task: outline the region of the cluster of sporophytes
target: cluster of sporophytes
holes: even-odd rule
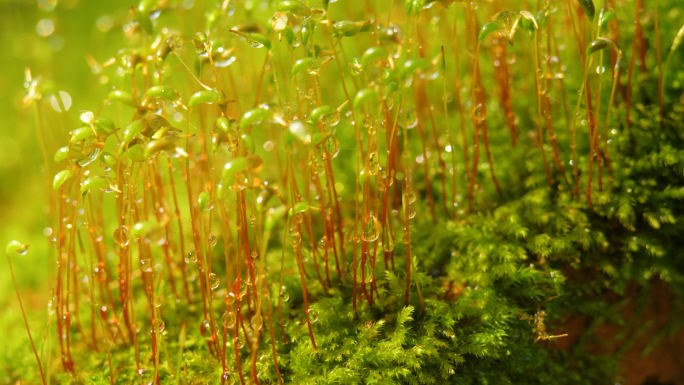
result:
[[[681,44],[684,32],[665,29],[673,46],[661,65],[657,8],[649,4],[594,4],[592,0],[545,2],[362,1],[222,1],[192,8],[186,1],[145,0],[130,9],[122,29],[127,45],[106,58],[89,58],[94,73],[105,74],[106,98],[79,112],[77,128],[60,134],[63,144],[43,140],[52,123],[46,101],[66,112],[57,84],[27,71],[25,106],[35,111],[37,133],[49,178],[51,235],[56,263],[43,341],[33,348],[37,365],[12,368],[10,377],[36,383],[150,384],[265,383],[599,383],[615,380],[619,353],[597,357],[591,348],[592,333],[601,322],[620,323],[629,337],[636,325],[620,318],[620,305],[609,294],[622,298],[630,285],[647,288],[660,279],[675,296],[665,334],[679,330],[684,292],[682,253],[675,247],[684,232],[681,221],[684,178]],[[590,321],[580,336],[550,331],[544,322],[569,315],[585,315]],[[10,261],[28,248],[15,240],[6,249]],[[553,350],[553,339],[573,339],[572,349]],[[183,18],[193,21],[199,31],[177,30]]]

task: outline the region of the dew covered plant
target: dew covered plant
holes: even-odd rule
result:
[[[23,107],[34,116],[44,166],[51,252],[44,260],[54,265],[45,327],[32,366],[11,368],[9,378],[33,383],[138,384],[605,383],[621,379],[618,364],[628,348],[600,355],[591,338],[600,324],[618,325],[624,344],[640,325],[623,318],[621,306],[634,300],[631,291],[662,285],[672,297],[664,334],[673,335],[683,323],[684,266],[677,240],[681,238],[684,189],[684,33],[671,14],[658,24],[658,5],[651,2],[572,0],[542,2],[454,0],[235,0],[207,1],[143,0],[138,4],[119,3],[117,35],[121,41],[86,59],[97,84],[78,112],[65,107],[60,85],[27,67]],[[28,247],[14,240],[6,248],[10,262]],[[569,330],[568,319],[586,317],[586,326]],[[661,6],[684,11],[680,3],[661,0]]]

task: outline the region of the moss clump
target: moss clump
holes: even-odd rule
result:
[[[619,366],[641,335],[649,336],[644,353],[680,330],[684,281],[679,243],[684,192],[684,126],[678,81],[663,87],[655,53],[632,63],[642,47],[673,41],[676,31],[638,18],[636,33],[623,26],[634,10],[606,6],[595,19],[585,18],[592,2],[545,5],[534,15],[519,5],[406,1],[404,6],[371,1],[351,7],[338,3],[224,1],[217,4],[143,1],[136,7],[112,12],[124,22],[114,36],[121,45],[98,47],[89,64],[100,82],[75,114],[67,108],[55,82],[27,73],[24,105],[32,108],[45,168],[54,258],[52,293],[40,359],[51,382],[81,384],[178,383],[417,384],[579,383],[637,382]],[[40,378],[28,354],[3,360],[8,379],[38,383]],[[647,304],[650,293],[667,295],[667,312],[654,313]],[[681,79],[676,42],[667,65],[669,79]],[[79,123],[63,126],[63,113]]]

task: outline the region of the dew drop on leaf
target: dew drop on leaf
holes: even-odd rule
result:
[[[339,111],[335,110],[321,117],[321,122],[325,125],[329,127],[331,127],[336,126],[339,122],[341,118],[341,115]]]

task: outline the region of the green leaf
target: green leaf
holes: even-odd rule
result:
[[[241,130],[243,130],[252,125],[271,118],[272,116],[272,111],[268,109],[259,107],[248,111],[244,113],[240,122],[239,126]]]
[[[202,210],[203,212],[206,206],[210,201],[211,200],[210,195],[207,191],[202,191],[198,196],[198,204],[201,212]]]
[[[267,232],[271,232],[275,225],[280,219],[284,217],[287,208],[283,205],[275,208],[273,212],[267,216],[264,222],[264,230]]]
[[[176,149],[180,147],[180,144],[177,138],[169,136],[150,141],[145,147],[144,156],[145,160],[150,158],[158,153],[163,151],[171,155],[174,155],[178,153]]]
[[[138,144],[137,144],[128,148],[127,153],[128,157],[133,161],[138,162],[143,162],[147,159],[144,154],[145,150],[142,145]]]
[[[53,189],[57,190],[65,181],[69,179],[74,175],[74,171],[70,169],[66,169],[61,171],[57,173],[53,179]]]
[[[112,90],[108,95],[108,100],[118,101],[132,107],[137,108],[138,106],[133,97],[132,94],[127,91],[123,90]]]
[[[226,133],[229,133],[232,128],[234,127],[235,123],[236,122],[232,119],[228,119],[224,117],[219,117],[216,122],[216,126]]]
[[[297,60],[293,65],[291,71],[291,75],[295,75],[303,70],[309,69],[313,67],[316,63],[316,59],[315,59],[311,57],[308,57]]]
[[[130,231],[130,235],[133,239],[144,235],[155,229],[158,225],[151,221],[143,221],[137,223],[133,225]]]
[[[294,33],[291,27],[288,24],[282,33],[285,38],[286,41],[291,47],[294,42],[295,38]],[[303,29],[302,31],[302,35],[304,33]]]
[[[620,51],[616,44],[610,39],[602,37],[599,38],[591,42],[587,47],[586,52],[588,56],[598,51],[608,48],[614,49],[616,53],[620,54]]]
[[[521,22],[523,26],[530,34],[533,34],[537,29],[538,31],[539,27],[535,18],[529,11],[523,10],[519,12],[521,16]]]
[[[301,28],[302,41],[301,41],[304,46],[307,44],[312,32],[311,28],[306,24]]]
[[[497,21],[491,21],[482,26],[478,34],[478,44],[482,41],[490,34],[494,32],[498,31],[502,28],[501,24]]]
[[[253,138],[250,134],[245,133],[241,135],[241,140],[243,144],[246,148],[249,153],[254,154],[255,152],[255,142]]]
[[[223,179],[224,178],[235,175],[239,172],[244,171],[247,167],[247,161],[245,157],[238,157],[240,158],[235,158],[225,163],[222,175]]]
[[[71,134],[70,142],[71,144],[75,144],[91,137],[94,136],[94,132],[92,128],[93,127],[88,126],[86,127],[82,127],[72,131]]]
[[[138,134],[142,131],[143,128],[141,122],[138,120],[131,122],[126,128],[123,133],[123,140],[124,144],[127,144],[133,140],[136,136]]]
[[[69,148],[70,147],[66,146],[59,149],[55,152],[54,159],[55,162],[59,162],[67,158],[69,153]]]
[[[305,211],[309,209],[310,207],[307,201],[300,201],[302,202],[297,202],[293,207],[294,214],[295,213],[297,213]]]
[[[241,36],[247,40],[251,47],[256,48],[260,48],[264,47],[270,51],[271,49],[271,43],[269,39],[265,36],[261,34],[257,33],[245,33],[240,31],[234,30],[228,30],[240,36]]]
[[[358,109],[364,104],[369,101],[377,100],[377,92],[375,88],[366,88],[357,92],[356,96],[354,97],[353,104],[354,109]]]
[[[306,18],[310,17],[311,13],[311,9],[301,2],[294,0],[286,0],[279,3],[277,8],[279,12],[289,12],[293,14],[299,18]]]
[[[360,21],[356,22],[348,21],[340,21],[333,24],[331,32],[333,36],[338,37],[341,35],[348,37],[353,36],[360,32],[367,32],[372,25],[369,21]]]
[[[592,22],[594,21],[595,15],[595,8],[594,4],[592,0],[578,0],[578,2],[583,9],[588,19]]]
[[[294,204],[294,205],[288,212],[288,218],[292,218],[295,214],[306,211],[310,208],[310,206],[307,201],[302,201]]]
[[[153,86],[148,89],[146,93],[147,96],[158,98],[165,100],[173,101],[178,100],[179,96],[178,91],[172,87],[162,86]]]
[[[409,76],[412,76],[416,71],[420,71],[425,69],[430,66],[430,62],[423,58],[413,59],[407,60],[399,70],[399,77],[403,79]]]
[[[91,188],[108,189],[111,184],[107,178],[99,176],[93,176],[95,177],[90,177],[85,180],[81,185],[80,192],[82,195],[88,192]]]
[[[313,110],[310,116],[311,121],[314,122],[318,121],[320,119],[324,116],[334,111],[334,110],[331,106],[327,105],[321,105]]]
[[[391,81],[387,83],[385,93],[385,98],[387,98],[397,91],[399,88],[399,86],[397,82],[395,81]]]
[[[148,15],[135,8],[131,7],[131,14],[133,18],[148,35],[152,35],[154,29],[153,24]]]
[[[387,57],[387,53],[382,47],[376,46],[367,49],[363,54],[360,61],[361,66],[365,69],[372,61],[378,59]]]
[[[29,245],[25,244],[22,244],[15,240],[12,240],[7,244],[6,249],[6,254],[8,257],[13,254],[16,253],[20,255],[24,255],[28,249]]]
[[[191,96],[188,102],[188,108],[192,108],[199,104],[204,103],[215,103],[220,104],[225,102],[225,98],[216,90],[203,90],[197,92]]]
[[[603,30],[607,28],[609,22],[615,18],[615,12],[611,9],[606,11],[605,8],[602,8],[599,18],[599,24]]]
[[[116,128],[114,122],[110,119],[102,117],[98,117],[93,121],[93,125],[97,128],[99,128],[106,133],[111,131],[115,129]],[[98,133],[99,135],[99,130]]]

